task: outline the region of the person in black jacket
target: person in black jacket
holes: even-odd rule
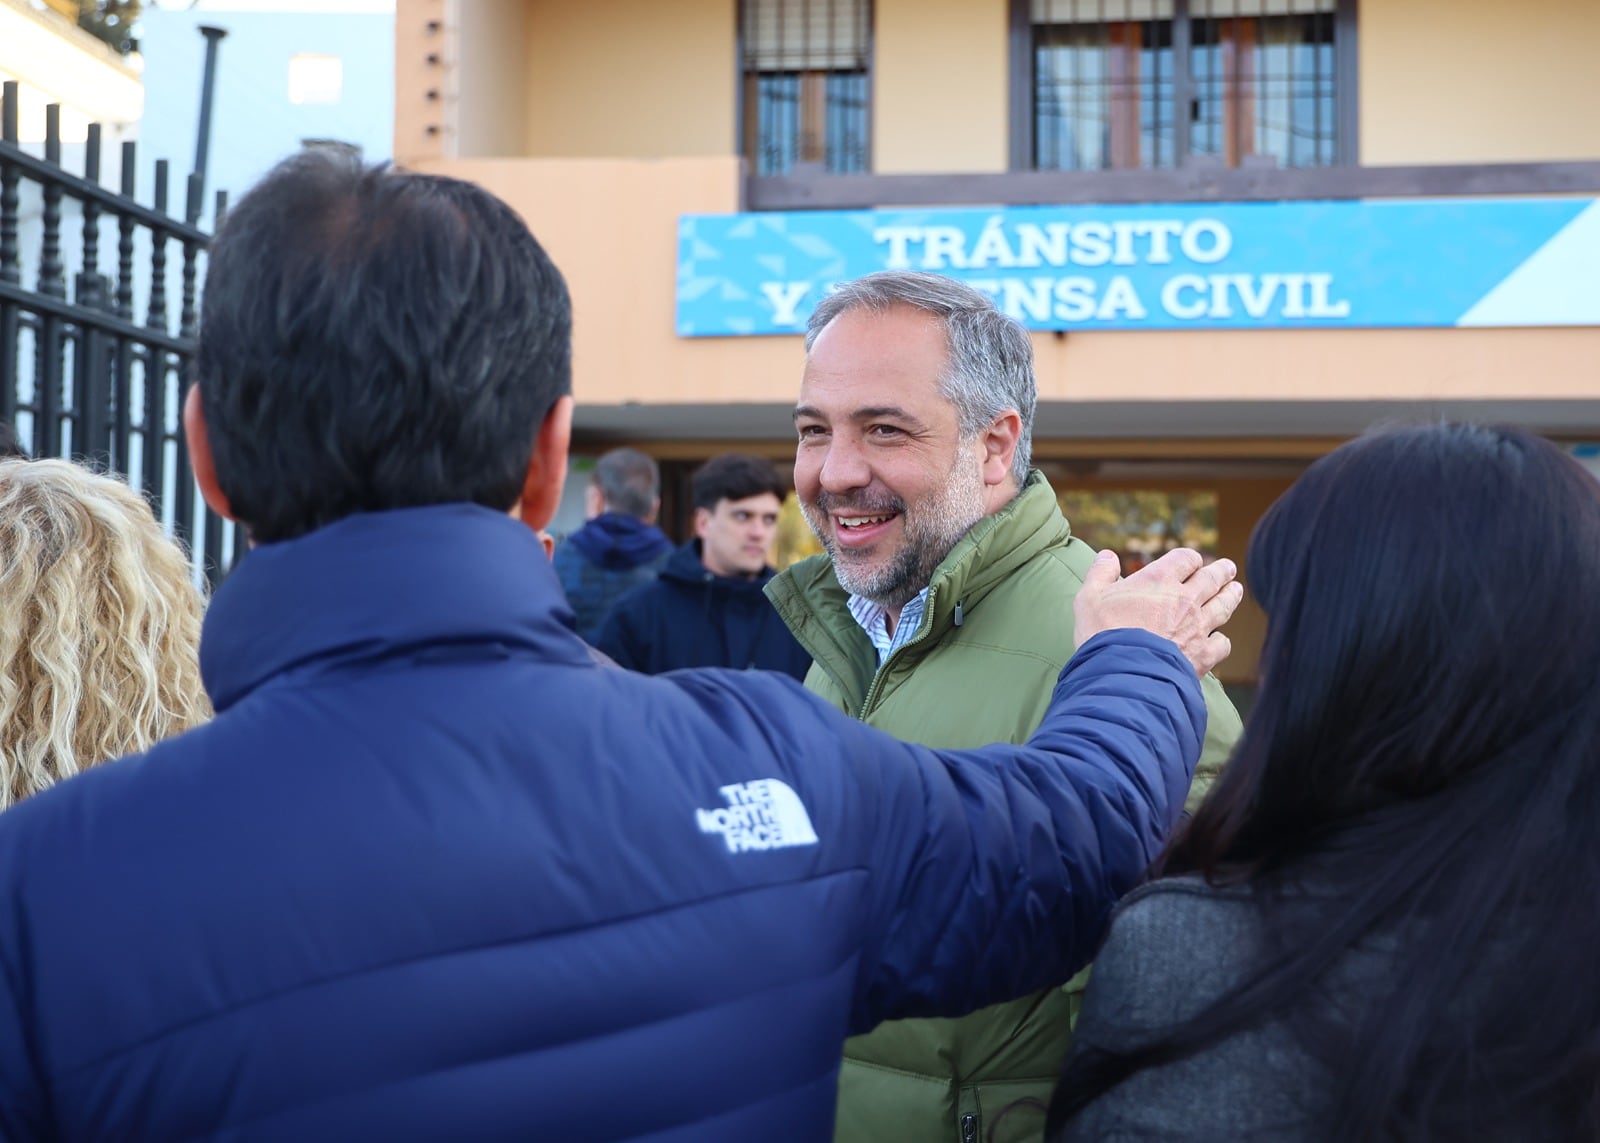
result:
[[[595,646],[623,667],[653,674],[681,668],[714,666],[776,670],[802,681],[811,662],[761,590],[776,572],[766,561],[775,532],[785,486],[769,461],[748,455],[726,453],[707,462],[691,478],[696,538],[675,551],[656,581],[635,589],[617,601],[601,626]]]

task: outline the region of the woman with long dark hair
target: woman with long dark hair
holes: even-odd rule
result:
[[[1071,1057],[1051,1107],[1049,1139],[1533,1140],[1600,1139],[1600,483],[1551,443],[1519,430],[1440,424],[1370,434],[1318,461],[1265,515],[1251,541],[1246,572],[1269,620],[1258,699],[1232,763],[1157,867],[1154,881],[1126,898],[1096,964]]]

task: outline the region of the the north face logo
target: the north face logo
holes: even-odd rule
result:
[[[700,809],[695,816],[701,832],[721,834],[730,853],[818,844],[818,840],[807,811],[796,792],[781,780],[762,779],[720,787],[720,792],[728,804],[725,808]]]

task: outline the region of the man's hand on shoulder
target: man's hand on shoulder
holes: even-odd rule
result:
[[[1099,552],[1075,600],[1075,629],[1079,647],[1100,632],[1120,628],[1141,628],[1174,642],[1200,675],[1205,675],[1231,653],[1231,641],[1217,630],[1230,618],[1243,599],[1243,586],[1236,581],[1237,569],[1233,561],[1220,558],[1207,566],[1198,552],[1182,548],[1170,552],[1129,577],[1120,578],[1120,562],[1114,551]]]

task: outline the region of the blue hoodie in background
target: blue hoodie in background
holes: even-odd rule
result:
[[[553,557],[554,568],[576,618],[579,636],[593,644],[601,623],[614,602],[628,591],[654,580],[674,550],[670,540],[660,529],[633,516],[610,512],[594,517],[557,547]]]

